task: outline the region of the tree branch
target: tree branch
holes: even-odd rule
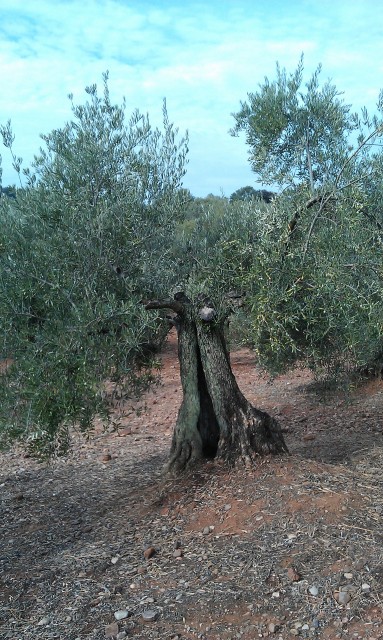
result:
[[[310,187],[313,194],[314,191],[314,180],[312,167],[311,154],[309,140],[309,132],[308,127],[307,125],[306,136],[306,148],[307,160],[309,175],[310,183]]]
[[[320,199],[320,205],[318,210],[314,216],[311,223],[308,233],[303,253],[302,260],[302,265],[304,264],[309,244],[315,225],[317,221],[321,216],[321,214],[325,208],[325,207],[334,195],[334,194],[330,192],[326,195],[322,196]]]
[[[337,188],[341,177],[344,172],[346,168],[358,154],[361,149],[374,137],[377,136],[382,135],[383,131],[383,127],[379,125],[372,133],[366,137],[354,151],[346,160],[340,170],[335,180],[335,188]]]
[[[171,309],[178,314],[183,312],[184,307],[182,303],[178,301],[174,300],[152,300],[145,303],[145,310],[158,309]]]

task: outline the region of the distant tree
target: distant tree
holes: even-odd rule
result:
[[[251,186],[247,186],[239,189],[232,193],[230,197],[230,202],[233,202],[237,200],[243,200],[245,201],[254,199],[258,199],[262,200],[266,202],[270,202],[275,194],[273,192],[266,190],[256,190]]]
[[[251,186],[248,186],[240,188],[231,194],[230,198],[230,202],[232,202],[236,200],[250,200],[257,197],[257,191]]]
[[[259,198],[268,203],[272,201],[276,194],[273,192],[268,190],[262,189],[263,190],[258,190]]]
[[[0,187],[0,196],[2,195],[6,196],[10,198],[16,198],[16,196],[17,190],[15,186],[13,185],[14,186]]]

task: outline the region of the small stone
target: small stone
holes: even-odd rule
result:
[[[353,592],[357,591],[357,589],[355,585],[351,584],[346,584],[348,585],[341,586],[339,589],[340,592]]]
[[[144,556],[146,560],[147,560],[154,556],[156,552],[156,550],[153,546],[149,546],[144,552]]]
[[[50,622],[50,621],[49,617],[44,617],[36,624],[39,626],[44,626],[49,624]]]
[[[147,622],[152,622],[157,620],[159,616],[158,612],[157,612],[154,610],[150,609],[143,611],[142,616],[143,620]]]
[[[309,630],[309,625],[307,624],[303,624],[305,625],[302,625],[301,629],[304,630]]]
[[[278,628],[276,624],[272,623],[269,623],[268,627],[268,631],[271,633],[276,633],[277,629]]]
[[[118,624],[116,623],[112,623],[104,627],[105,638],[110,638],[117,637],[117,635],[119,631]]]
[[[181,549],[176,549],[173,554],[174,557],[177,558],[181,558],[183,555],[183,553]]]
[[[203,535],[207,535],[210,534],[211,531],[209,526],[208,526],[204,528],[202,532]]]
[[[304,435],[303,438],[304,441],[311,441],[316,439],[316,435],[312,433],[308,433]]]
[[[116,564],[119,562],[120,558],[119,556],[116,556],[111,558],[111,564],[115,565]]]
[[[228,503],[229,504],[225,504],[224,507],[224,511],[229,511],[232,507],[232,505]]]
[[[280,593],[279,591],[275,591],[272,593],[272,597],[274,598],[278,598],[280,597]]]
[[[103,455],[102,460],[103,462],[107,462],[111,460],[112,458],[111,454],[108,453]]]
[[[317,596],[319,592],[318,588],[314,585],[309,588],[309,593],[314,596]]]
[[[367,583],[363,583],[361,587],[361,588],[364,593],[366,593],[370,592],[371,588],[369,584]]]
[[[123,610],[119,610],[115,612],[114,611],[114,616],[117,621],[122,620],[128,617],[129,617],[129,611],[125,609]]]
[[[320,624],[318,619],[317,618],[313,618],[312,622],[312,626],[316,629],[317,627],[318,629]]]
[[[346,579],[352,579],[353,575],[352,573],[347,572],[343,574]]]
[[[127,635],[125,631],[122,631],[118,633],[116,637],[116,640],[124,640],[127,636]]]
[[[339,591],[334,594],[334,597],[337,602],[341,605],[345,605],[346,604],[350,601],[351,597],[349,592],[345,591]]]

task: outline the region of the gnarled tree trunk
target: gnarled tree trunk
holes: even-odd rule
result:
[[[288,451],[279,424],[268,414],[257,409],[250,404],[240,390],[232,371],[225,341],[222,323],[216,322],[214,309],[206,307],[197,311],[186,297],[181,301],[153,301],[147,304],[147,308],[169,308],[177,313],[176,322],[178,333],[178,351],[183,398],[174,430],[169,460],[167,468],[170,472],[179,472],[205,458],[218,457],[233,465],[240,460],[246,463],[253,460],[255,456],[269,453],[276,454]]]

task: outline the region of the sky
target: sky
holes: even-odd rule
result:
[[[383,81],[383,6],[375,0],[210,0],[204,3],[193,0],[173,1],[151,0],[0,0],[0,125],[11,119],[15,138],[14,151],[25,160],[23,166],[28,166],[42,144],[40,135],[62,126],[72,118],[68,93],[73,93],[75,102],[81,104],[86,100],[85,87],[94,83],[102,87],[102,73],[109,70],[109,85],[112,101],[119,103],[126,97],[128,115],[136,108],[148,114],[153,125],[161,125],[163,99],[166,98],[169,117],[183,134],[188,129],[190,141],[189,162],[184,184],[196,197],[211,194],[228,196],[239,188],[248,185],[260,188],[256,175],[250,170],[245,139],[230,137],[229,130],[234,124],[232,113],[237,111],[249,92],[255,92],[266,76],[273,80],[277,61],[290,72],[294,71],[303,52],[307,80],[321,62],[323,82],[330,78],[344,94],[344,100],[358,110],[364,105],[373,113]],[[7,149],[1,149],[4,186],[18,182]]]

